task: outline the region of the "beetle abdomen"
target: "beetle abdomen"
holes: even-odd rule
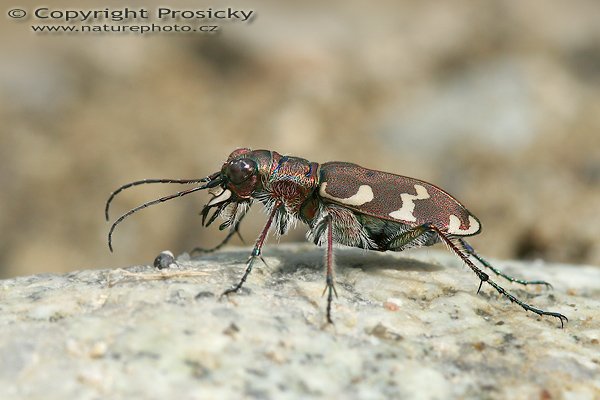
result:
[[[364,168],[355,164],[343,162],[328,162],[320,166],[319,194],[325,202],[335,203],[352,209],[360,213],[383,219],[400,222],[415,227],[423,224],[432,223],[449,234],[459,236],[471,236],[480,232],[481,226],[477,218],[468,211],[462,204],[449,194],[436,186],[417,179]]]

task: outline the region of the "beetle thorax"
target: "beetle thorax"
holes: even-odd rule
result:
[[[314,191],[318,184],[317,174],[318,164],[301,158],[284,156],[274,153],[272,168],[270,175],[266,178],[265,190],[272,199],[280,201],[285,207],[288,212],[297,215],[301,207],[308,199],[312,197]]]

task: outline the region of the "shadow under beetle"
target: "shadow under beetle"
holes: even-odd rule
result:
[[[369,169],[348,162],[329,162],[320,164],[301,158],[281,155],[275,151],[240,148],[231,153],[221,170],[201,179],[150,179],[133,182],[122,186],[112,193],[107,202],[105,212],[107,221],[110,203],[119,192],[130,187],[151,183],[203,184],[186,190],[145,203],[125,213],[113,223],[108,236],[109,247],[112,252],[112,235],[116,226],[130,215],[146,207],[208,188],[213,197],[201,211],[203,226],[209,226],[219,215],[226,221],[219,226],[221,230],[229,228],[230,232],[217,248],[225,244],[238,230],[241,221],[254,201],[262,203],[268,210],[268,219],[256,242],[246,265],[246,269],[239,283],[222,294],[227,295],[238,291],[245,282],[257,258],[261,257],[261,250],[272,224],[282,236],[296,219],[309,226],[307,237],[319,246],[327,245],[326,262],[327,320],[331,323],[331,305],[335,289],[333,279],[333,243],[375,251],[400,251],[442,242],[466,264],[480,279],[478,294],[484,281],[510,300],[533,313],[559,318],[562,328],[568,319],[562,314],[536,308],[520,300],[493,281],[473,260],[507,280],[525,285],[533,284],[551,286],[547,282],[516,279],[496,269],[469,245],[464,238],[478,234],[481,229],[480,221],[452,196],[436,186],[417,179]]]

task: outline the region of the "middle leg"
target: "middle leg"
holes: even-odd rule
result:
[[[327,216],[327,247],[326,262],[327,266],[326,277],[326,286],[323,292],[324,295],[326,290],[328,292],[327,301],[327,308],[326,310],[328,323],[334,324],[331,317],[331,307],[334,293],[337,299],[338,295],[334,285],[333,278],[333,239],[332,224],[332,220],[331,216]]]

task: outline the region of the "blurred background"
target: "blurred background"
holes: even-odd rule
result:
[[[147,209],[123,222],[114,234],[114,255],[108,251],[103,208],[109,193],[123,183],[144,178],[199,178],[218,170],[229,153],[237,147],[265,148],[319,162],[339,160],[431,181],[456,196],[483,222],[483,233],[470,241],[484,256],[600,265],[600,4],[596,1],[452,1],[321,2],[231,1],[226,6],[255,10],[256,16],[252,23],[222,22],[219,35],[160,33],[141,36],[137,34],[42,34],[30,32],[31,19],[13,21],[5,15],[10,8],[32,9],[46,4],[24,0],[2,3],[0,33],[0,277],[89,268],[106,268],[151,262],[161,250],[169,249],[176,253],[218,243],[225,234],[216,228],[202,229],[198,212],[210,196],[203,192]],[[113,202],[112,219],[138,204],[181,189],[179,185],[150,185],[127,190]],[[156,2],[52,2],[52,8],[156,7]],[[248,244],[252,244],[266,218],[257,206],[241,229]],[[170,6],[179,9],[219,8],[221,2],[179,1]],[[305,228],[300,226],[281,241],[304,241]]]

